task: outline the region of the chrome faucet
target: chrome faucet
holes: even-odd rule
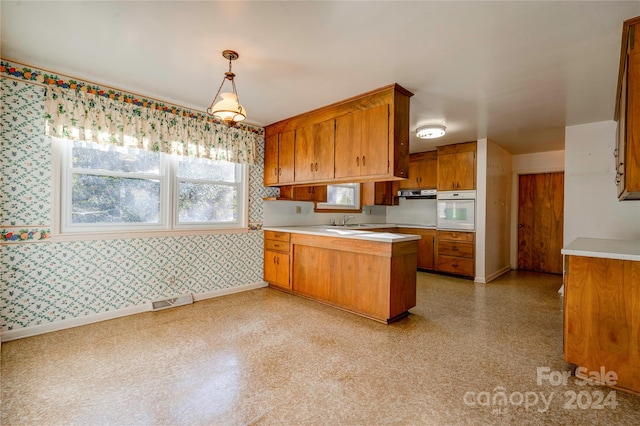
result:
[[[343,227],[344,226],[347,226],[348,221],[356,217],[353,215],[344,215],[342,222]]]

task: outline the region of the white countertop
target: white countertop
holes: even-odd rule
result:
[[[269,231],[285,232],[312,235],[364,240],[382,242],[393,243],[418,240],[422,237],[409,234],[398,234],[386,232],[375,232],[370,229],[394,227],[396,225],[382,224],[370,224],[365,226],[356,226],[348,227],[325,225],[297,226],[281,226],[271,227],[267,226],[262,229]]]
[[[561,251],[562,254],[588,257],[593,257],[624,260],[629,260],[640,261],[640,241],[636,240],[619,240],[607,239],[585,238],[578,238],[566,246]]]

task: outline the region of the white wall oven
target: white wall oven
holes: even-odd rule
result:
[[[437,221],[436,225],[437,229],[446,230],[454,230],[475,231],[475,205],[476,191],[439,191],[437,194]]]

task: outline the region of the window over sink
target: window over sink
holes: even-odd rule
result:
[[[317,203],[315,211],[320,212],[325,211],[329,212],[342,211],[361,211],[360,193],[361,187],[361,183],[344,183],[340,184],[327,185],[327,203]]]

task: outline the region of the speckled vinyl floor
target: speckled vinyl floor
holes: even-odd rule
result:
[[[513,271],[488,285],[425,273],[418,273],[418,305],[409,317],[388,326],[269,288],[212,299],[183,307],[137,315],[6,343],[2,345],[1,375],[2,394],[1,425],[236,425],[255,424],[304,425],[514,424],[637,425],[640,421],[640,397],[598,386],[577,386],[574,376],[553,386],[546,378],[537,384],[538,368],[555,380],[571,368],[562,359],[562,299],[556,292],[562,282],[559,276]]]

